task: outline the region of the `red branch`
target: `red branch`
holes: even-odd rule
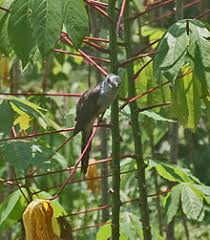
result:
[[[140,95],[136,96],[135,97],[130,99],[126,102],[120,107],[121,110],[126,106],[132,102],[136,101],[137,99],[141,98],[146,95],[153,92],[159,88],[169,83],[169,81],[165,82],[162,84],[155,87],[150,88],[149,90],[145,92]]]
[[[53,49],[54,52],[58,53],[62,53],[68,55],[78,56],[79,57],[83,58],[85,57],[80,54],[71,52],[70,52],[66,50],[58,49]],[[89,55],[90,58],[97,61],[101,62],[110,63],[110,60],[103,58],[98,57]]]
[[[108,6],[108,4],[106,3],[101,2],[93,0],[84,0],[88,3],[90,3],[90,2],[95,5],[97,5],[103,8],[107,8]]]
[[[70,172],[74,170],[75,166],[74,166],[54,171],[49,171],[44,173],[31,175],[31,173],[26,176],[20,177],[19,177],[16,179],[11,178],[7,179],[0,179],[1,184],[2,183],[13,184],[14,181],[18,180],[23,180],[29,178],[34,178],[47,176],[56,174],[64,172]],[[93,163],[91,163],[87,166],[97,165],[98,164],[111,162],[112,160],[111,156],[110,158],[99,160]],[[121,159],[128,158],[135,158],[135,155],[133,154],[126,154],[121,156]],[[77,165],[77,169],[79,169],[82,167],[78,166]]]
[[[124,12],[126,4],[126,0],[123,0],[120,12],[118,21],[117,22],[117,33],[119,33],[120,26]]]
[[[174,2],[174,0],[170,0],[162,2],[160,4],[149,8],[146,10],[136,14],[135,15],[128,18],[128,20],[134,20],[139,17],[153,10],[155,10],[159,7],[165,6],[169,4]]]
[[[92,64],[105,76],[109,75],[108,74],[108,72],[94,61],[94,60],[89,57],[89,55],[84,52],[80,49],[78,49],[78,51],[88,62]],[[72,41],[71,41],[66,33],[62,33],[61,36],[61,41],[70,46],[73,46]]]
[[[90,0],[86,0],[87,5],[88,4],[103,15],[104,16],[110,20],[111,20],[111,19],[107,12],[105,11],[99,6],[93,3],[94,2]]]
[[[96,133],[97,129],[98,128],[94,128],[94,129],[86,145],[86,146],[83,151],[81,155],[75,164],[74,168],[71,172],[70,175],[65,181],[56,195],[49,200],[54,200],[58,198],[59,198],[60,194],[62,193],[64,189],[67,185],[68,184],[71,182],[76,173],[77,168],[82,160],[88,149]]]

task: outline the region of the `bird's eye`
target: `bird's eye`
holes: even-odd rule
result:
[[[107,82],[110,83],[110,78],[109,79],[108,77]]]

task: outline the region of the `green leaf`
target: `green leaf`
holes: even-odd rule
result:
[[[18,173],[24,171],[28,170],[30,167],[35,166],[39,166],[44,163],[48,161],[49,156],[51,156],[52,152],[52,150],[47,148],[42,147],[39,145],[32,144],[34,143],[30,141],[20,141],[16,140],[4,144],[4,145],[0,146],[0,155],[1,159],[8,163],[13,167],[15,167],[15,168]]]
[[[55,0],[35,0],[37,1],[33,1],[31,22],[32,30],[33,35],[37,43],[40,52],[43,58],[47,58],[50,53],[55,46],[58,39],[59,39],[60,33],[62,29],[62,19],[63,21],[62,12],[62,6],[61,1]]]
[[[8,30],[8,22],[9,16],[10,14],[6,12],[2,11],[0,11],[0,53],[2,53],[6,55],[8,55],[11,49],[10,47],[8,33],[7,28]],[[9,0],[5,1],[5,0],[1,2],[1,7],[3,7],[7,9],[9,9],[13,0]]]
[[[185,92],[184,83],[184,79],[182,78],[176,80],[173,88],[172,89],[172,108],[171,106],[172,114],[173,116],[178,119],[179,123],[185,126],[187,125],[189,112],[188,109],[187,100]],[[186,77],[192,77],[187,75]]]
[[[168,79],[173,82],[176,78],[179,72],[181,67],[185,64],[185,59],[187,51],[187,47],[189,43],[189,39],[186,30],[186,20],[182,20],[178,22],[177,22],[171,26],[167,32],[161,40],[159,45],[158,48],[158,54],[155,56],[154,61],[154,73],[156,77],[156,78],[160,80],[161,75],[164,75]]]
[[[31,53],[34,46],[34,40],[32,36],[32,30],[29,21],[29,19],[31,15],[31,0],[17,0],[12,3],[12,4],[8,27],[9,38],[12,46],[14,50],[18,57],[22,60],[23,66],[25,66],[28,62],[31,56]]]
[[[189,76],[185,76],[183,80],[184,81],[184,85],[187,102],[188,108],[188,120],[186,125],[185,126],[185,127],[193,129],[195,129],[197,125],[200,118],[201,107],[200,96],[200,92],[199,90],[200,88],[198,79],[196,78],[194,74],[193,75],[192,77]]]
[[[64,0],[64,22],[67,32],[71,38],[72,41],[75,48],[79,48],[81,44],[83,39],[88,33],[88,16],[84,5],[84,1],[82,0],[74,0],[68,1],[70,0]]]
[[[6,223],[9,219],[11,215],[13,210],[17,207],[18,202],[21,196],[21,195],[20,191],[15,191],[17,192],[12,193],[9,197],[5,199],[3,203],[1,203],[0,208],[0,229],[3,228]]]
[[[166,211],[167,209],[166,215],[166,219],[168,225],[172,220],[173,218],[176,214],[178,210],[180,202],[181,194],[183,186],[183,184],[178,184],[177,186],[173,187],[171,192],[167,198],[166,203]]]
[[[98,231],[96,236],[96,240],[106,240],[110,238],[111,236],[111,223],[105,225],[101,227],[100,227],[99,231]]]
[[[1,17],[2,13],[0,11],[0,53],[2,53],[6,55],[10,54],[9,53],[10,48],[8,34],[7,29],[8,27],[8,23],[9,15],[10,14],[6,13],[2,16]]]
[[[9,103],[7,100],[4,100],[4,102],[3,100],[1,104],[0,102],[0,132],[3,132],[4,135],[7,135],[11,129],[13,125],[14,117],[14,112],[13,112]]]
[[[150,111],[142,111],[144,112],[140,112],[140,114],[147,116],[147,117],[157,121],[173,122],[177,122],[175,121],[174,120],[163,117],[160,115],[154,112]]]
[[[191,181],[187,174],[180,168],[175,166],[164,164],[158,164],[156,167],[158,174],[169,181],[176,182],[191,182]]]
[[[198,220],[203,210],[203,199],[191,188],[189,184],[184,184],[182,189],[181,198],[183,212],[184,212],[188,219],[197,220]]]

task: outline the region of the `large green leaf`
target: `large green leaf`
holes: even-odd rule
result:
[[[210,37],[210,33],[206,27],[203,23],[197,20],[190,20],[189,22],[190,34],[190,43],[188,49],[188,53],[190,60],[192,68],[194,71],[194,73],[202,85],[203,95],[206,93],[206,87],[207,85],[209,89],[210,87],[210,42],[206,39]]]
[[[184,64],[187,51],[187,47],[189,43],[189,39],[186,30],[186,20],[181,20],[170,27],[166,34],[162,38],[158,47],[158,54],[155,56],[154,61],[154,73],[158,80],[161,76],[162,74],[172,81],[174,81],[179,73],[180,69]]]
[[[12,46],[14,50],[18,57],[22,60],[23,66],[25,66],[28,62],[30,58],[32,50],[34,46],[34,40],[32,36],[32,30],[31,28],[29,19],[31,15],[31,0],[15,0],[12,4],[10,17],[9,19],[8,28],[9,38]]]
[[[48,160],[49,156],[51,156],[52,152],[50,149],[39,146],[41,145],[34,144],[30,141],[24,141],[16,140],[14,141],[8,142],[1,146],[0,147],[0,155],[1,159],[5,161],[6,163],[10,163],[11,166],[15,168],[15,170],[19,173],[28,170],[30,167],[35,166],[40,166],[41,164],[45,164]]]
[[[32,15],[31,19],[32,31],[34,37],[36,41],[41,54],[43,58],[47,58],[51,51],[55,46],[56,43],[59,38],[62,27],[63,20],[62,13],[62,5],[60,0],[35,0],[37,1],[33,1],[32,10]]]
[[[203,23],[197,20],[181,20],[176,23],[170,27],[168,31],[162,39],[159,45],[158,49],[158,53],[154,59],[154,71],[159,80],[162,74],[168,78],[168,80],[173,81],[175,80],[182,66],[184,66],[186,62],[190,63],[194,73],[199,80],[202,84],[202,89],[207,95],[206,86],[210,87],[210,42],[206,39],[210,37],[210,33],[206,27]]]
[[[9,103],[7,100],[5,100],[0,103],[0,132],[4,134],[5,135],[7,135],[11,129],[13,124],[14,118],[14,112],[13,112]]]
[[[73,43],[76,48],[79,48],[85,35],[89,34],[88,33],[88,16],[84,5],[84,1],[82,0],[64,0],[64,21],[67,32],[71,38],[71,39]]]
[[[199,219],[202,214],[203,210],[203,200],[194,189],[193,190],[189,184],[184,184],[182,189],[181,198],[183,212],[184,212],[188,219],[196,220],[200,220]]]
[[[172,188],[171,193],[170,192],[168,197],[167,195],[166,206],[166,211],[167,209],[166,215],[166,219],[168,225],[172,220],[173,218],[176,214],[178,210],[180,202],[181,194],[183,186],[183,184],[179,184]]]

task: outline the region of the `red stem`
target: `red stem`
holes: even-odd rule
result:
[[[126,0],[123,0],[120,12],[118,21],[117,22],[117,33],[119,33],[120,26],[124,12],[126,4]]]
[[[72,180],[76,173],[77,168],[82,160],[88,149],[96,133],[97,129],[98,128],[94,128],[94,129],[88,141],[86,146],[83,151],[80,157],[75,164],[74,168],[71,172],[70,175],[65,181],[56,195],[49,200],[54,200],[58,198],[59,198],[60,195],[63,191],[67,184],[69,184]]]
[[[54,52],[58,53],[62,53],[64,54],[78,56],[83,58],[85,57],[81,55],[81,54],[69,52],[70,51],[59,49],[53,49]],[[90,58],[97,61],[108,63],[110,62],[110,60],[103,58],[93,56],[89,55]]]
[[[109,75],[108,74],[108,72],[94,61],[94,60],[89,57],[89,55],[88,55],[80,49],[78,49],[78,51],[88,62],[92,64],[105,76]],[[62,33],[61,36],[61,41],[62,41],[70,46],[74,46],[73,45],[71,41],[66,33]]]

